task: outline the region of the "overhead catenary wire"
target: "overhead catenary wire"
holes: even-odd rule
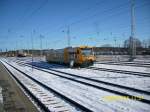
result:
[[[126,2],[122,4],[121,5],[123,6],[118,5],[118,7],[116,6],[112,8],[107,9],[103,11],[101,11],[92,15],[91,15],[86,18],[87,17],[83,18],[82,18],[76,21],[74,21],[70,24],[68,25],[71,27],[74,25],[76,25],[85,21],[90,20],[90,18],[91,18],[97,15],[102,14],[109,13],[107,12],[113,13],[113,9],[114,10],[118,9],[119,10],[123,8],[123,7],[128,5],[129,3],[130,2]],[[27,18],[28,20],[29,18],[30,17],[31,17],[45,6],[43,5],[46,5],[46,1],[47,1],[49,0],[45,0],[40,6],[41,7],[39,7],[30,14]],[[107,20],[107,19],[100,19],[101,23],[105,23],[103,22]],[[66,26],[61,26],[60,30],[62,27],[64,27],[65,29]],[[115,14],[114,16],[112,15],[111,17],[115,17]],[[57,28],[56,32],[59,32]],[[120,14],[117,15],[116,13],[116,16],[119,16]],[[89,6],[89,9],[92,9],[92,7],[90,8]],[[98,3],[101,4],[101,2]],[[107,17],[108,18],[109,21],[109,17]],[[48,33],[50,33],[49,31]]]
[[[117,15],[117,17],[121,15],[121,14],[125,14],[121,12],[120,14],[109,16],[111,17],[104,18],[104,20],[111,20],[107,18],[112,18],[113,16],[116,17]],[[145,3],[139,6],[144,6],[148,4],[146,3],[145,5]],[[134,8],[139,8],[138,4],[137,7]],[[121,29],[118,27],[117,27],[117,28]],[[127,28],[129,28],[128,26]],[[128,13],[129,13],[129,12],[128,11]],[[125,27],[124,26],[124,28],[125,28]],[[98,32],[98,31],[97,30],[97,32]]]
[[[104,11],[102,11],[101,15],[102,13],[106,13],[110,12],[112,14],[111,11],[115,9],[119,9],[117,10],[121,11],[119,10],[125,6],[127,6],[131,3],[129,1],[122,4],[120,5],[122,6],[118,5],[112,8],[108,9]],[[71,26],[76,25],[80,23],[84,22],[91,19],[89,18],[92,17],[93,15],[93,17],[101,13],[96,13],[96,14],[86,17],[88,18],[80,19],[80,21],[75,21],[70,24],[68,24],[68,26],[73,27]],[[109,18],[112,17],[110,18],[119,16],[126,13],[120,12],[120,13],[113,15],[109,16],[111,17],[104,18],[103,20],[100,20],[102,24],[103,23],[105,22],[103,21],[110,20]],[[58,32],[64,27],[64,29],[67,25],[63,25],[65,26],[62,26],[57,29],[53,31],[53,33]],[[149,2],[145,2],[147,3],[143,3],[142,5],[136,5],[135,8],[138,8],[142,6],[149,5]],[[128,11],[127,13],[129,13]],[[49,33],[48,31],[47,33]]]
[[[31,14],[30,12],[27,16],[23,16],[23,19],[18,21],[22,21],[21,22],[18,27],[20,28],[21,26],[22,30],[25,25],[26,23],[27,25],[27,21],[30,20],[31,17],[39,11],[47,4],[48,0],[43,0],[43,2],[36,8],[32,11],[31,10]],[[33,4],[34,4],[34,3],[33,2]]]
[[[101,22],[98,22],[98,20],[97,20],[97,24],[102,25],[102,24],[99,23],[102,23],[105,24],[104,21],[106,22],[106,19],[108,21],[113,20],[109,18],[114,18],[114,17],[117,17],[121,15],[124,15],[124,14],[129,14],[130,12],[128,11],[127,13],[126,11],[130,9],[125,10],[124,12],[123,10],[119,10],[121,12],[114,14],[111,13],[112,15],[109,16],[101,19],[99,21]],[[141,6],[150,5],[148,3],[144,3],[144,4],[138,6],[139,5],[135,6],[135,10],[136,8],[140,8]],[[126,13],[125,12],[126,12]]]

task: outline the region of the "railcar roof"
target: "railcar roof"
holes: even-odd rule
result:
[[[88,46],[81,46],[78,48],[92,48],[94,47]]]

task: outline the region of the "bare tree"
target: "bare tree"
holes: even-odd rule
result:
[[[132,43],[130,38],[124,41],[124,47],[126,48],[130,48]],[[136,38],[134,38],[135,44],[136,42],[136,47],[139,48],[143,47],[142,46],[142,44],[140,40]]]

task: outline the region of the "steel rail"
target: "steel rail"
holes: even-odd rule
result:
[[[124,93],[117,91],[106,88],[99,86],[93,84],[78,80],[78,79],[73,78],[64,76],[57,74],[58,73],[60,73],[73,76],[77,78],[80,78],[85,79],[90,81],[94,81],[100,83],[106,84],[108,85],[117,87],[126,89],[137,92],[144,94],[150,95],[150,92],[146,91],[133,88],[124,86],[111,83],[98,80],[85,77],[76,75],[74,74],[64,72],[52,69],[48,68],[50,69],[44,70],[46,68],[42,69],[35,65],[33,65],[34,69],[40,70],[48,73],[52,75],[58,76],[62,78],[63,78],[76,82],[89,86],[102,90],[113,93],[119,95],[124,96],[128,96],[128,98],[132,99],[136,97],[136,96],[131,95],[126,93]],[[150,100],[144,99],[144,98],[140,100],[137,100],[144,103],[150,104]],[[23,65],[31,67],[31,65],[25,64],[21,64]],[[58,72],[56,73],[54,73],[46,70],[52,70],[50,71]]]
[[[75,101],[60,93],[46,85],[39,81],[30,76],[17,68],[5,61],[6,63],[21,73],[30,79],[37,83],[44,88],[50,91],[59,96],[66,101],[70,102],[72,104],[78,108],[79,108],[84,111],[87,112],[91,112],[93,111],[84,106]]]
[[[131,75],[135,75],[139,76],[150,77],[150,73],[149,73],[135,72],[123,70],[110,69],[106,68],[92,67],[88,67],[87,69],[97,70],[100,71],[104,71],[117,73],[121,73]]]
[[[23,87],[23,89],[30,97],[30,98],[34,100],[35,103],[36,101],[36,103],[40,108],[42,110],[45,112],[51,112],[38,98],[31,92],[30,91],[17,77],[3,64],[0,60],[0,62],[3,66],[8,72],[15,80],[21,87],[22,89]]]

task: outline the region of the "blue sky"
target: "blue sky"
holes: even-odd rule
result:
[[[71,44],[73,46],[85,45],[96,46],[100,46],[104,44],[111,44],[113,47],[115,43],[114,41],[116,38],[117,45],[122,45],[124,40],[130,36],[130,0],[0,0],[0,49],[6,50],[6,48],[11,50],[13,49],[32,48],[31,43],[31,37],[33,37],[34,43],[34,48],[39,49],[40,47],[40,35],[42,35],[43,48],[63,48],[67,46],[67,36],[66,32],[67,30],[67,26],[71,27],[70,28]],[[150,0],[135,0],[135,11],[136,33],[136,37],[142,40],[150,38]]]

